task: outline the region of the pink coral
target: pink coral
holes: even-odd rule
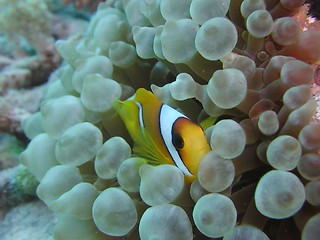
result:
[[[78,9],[84,9],[88,10],[92,12],[95,11],[99,3],[105,1],[103,0],[63,0],[64,4],[72,4]]]

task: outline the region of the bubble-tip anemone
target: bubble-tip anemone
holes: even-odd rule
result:
[[[209,96],[214,103],[219,107],[225,109],[229,109],[235,107],[241,103],[244,99],[246,95],[247,91],[247,83],[246,79],[244,75],[241,71],[237,69],[228,68],[223,70],[217,70],[212,76],[208,84],[207,91]]]
[[[294,169],[297,165],[302,153],[302,149],[300,144],[297,139],[287,135],[283,135],[276,138],[272,141],[268,147],[267,152],[267,159],[270,165],[276,169],[289,171]]]
[[[20,156],[20,162],[29,168],[31,173],[36,177],[39,182],[42,179],[48,170],[54,166],[59,165],[54,153],[56,144],[56,140],[51,137],[46,133],[42,133],[34,137],[33,141],[29,143],[28,147],[24,150]]]
[[[295,214],[302,206],[305,200],[305,191],[303,185],[297,176],[292,173],[280,170],[272,170],[265,174],[260,180],[257,186],[254,197],[256,206],[259,212],[264,215],[271,218],[277,219],[281,219],[289,217]]]
[[[40,106],[40,111],[23,121],[22,127],[31,141],[19,159],[40,182],[36,193],[58,216],[53,235],[55,239],[90,239],[94,240],[123,238],[130,239],[201,239],[207,236],[228,238],[241,237],[266,239],[266,233],[272,239],[281,238],[285,224],[291,223],[292,234],[297,235],[299,229],[304,240],[317,233],[318,197],[320,168],[318,123],[312,123],[317,107],[310,88],[314,76],[313,64],[320,60],[320,33],[313,30],[301,31],[296,22],[291,16],[296,13],[303,4],[302,0],[276,0],[272,1],[254,0],[233,1],[225,0],[119,0],[115,1],[103,1],[92,16],[86,33],[64,40],[60,40],[54,45],[65,61],[53,74]],[[198,175],[191,185],[175,165],[150,164],[133,150],[135,146],[122,120],[113,107],[114,101],[132,99],[138,88],[150,89],[159,100],[180,112],[202,127],[212,151],[204,157],[197,167]],[[150,118],[142,105],[144,119]],[[273,229],[275,221],[279,229]],[[159,126],[157,119],[152,125]]]
[[[235,170],[233,164],[231,160],[221,158],[220,156],[216,154],[214,150],[213,150],[204,157],[199,166],[198,175],[198,179],[201,186],[206,190],[210,192],[220,192],[224,190],[231,185],[235,175]]]
[[[194,0],[191,2],[190,9],[190,13],[191,17],[197,24],[201,25],[207,21],[208,20],[215,17],[225,17],[229,9],[230,4],[230,0],[220,0],[216,1],[206,0]]]
[[[56,144],[55,151],[55,155],[57,159],[61,164],[65,164],[77,166],[85,163],[94,158],[102,145],[102,134],[100,130],[92,124],[87,122],[79,123],[67,129],[59,138]]]
[[[319,213],[317,214],[308,220],[308,221],[303,229],[302,234],[302,240],[315,240],[319,237],[320,231],[319,227],[320,219],[320,215]]]
[[[154,239],[165,240],[169,239],[176,240],[180,239],[191,240],[193,239],[193,234],[192,230],[191,223],[185,211],[181,208],[175,205],[169,204],[163,204],[148,208],[144,213],[140,221],[139,230],[140,239],[143,240]]]
[[[140,191],[141,197],[147,204],[152,206],[161,204],[166,203],[170,203],[176,199],[182,190],[184,185],[184,176],[181,170],[174,166],[167,164],[156,166],[151,166],[146,164],[140,167],[139,174],[141,177]]]
[[[297,167],[298,172],[305,178],[309,180],[315,180],[320,179],[320,158],[319,154],[313,153],[307,153],[309,154],[305,154],[301,157]]]
[[[130,197],[123,191],[117,188],[108,188],[101,193],[94,202],[92,210],[93,219],[98,228],[103,232],[109,235],[114,236],[121,236],[125,235],[134,227],[137,222],[137,212],[134,204]]]
[[[37,194],[41,200],[48,204],[52,201],[58,199],[61,195],[70,190],[76,185],[83,181],[83,179],[78,168],[74,166],[64,165],[58,165],[53,167],[47,172],[37,188]]]
[[[216,193],[212,193],[203,196],[197,201],[195,206],[193,210],[193,218],[196,225],[199,230],[205,235],[209,237],[220,237],[233,228],[236,224],[237,212],[233,203],[229,198],[221,194]]]
[[[51,136],[54,138],[58,138],[65,130],[72,126],[85,120],[85,110],[81,103],[80,99],[76,97],[70,95],[66,95],[59,98],[54,99],[50,99],[44,102],[41,106],[41,114],[42,114],[44,130]],[[72,114],[67,118],[64,117],[70,114]]]
[[[92,209],[93,203],[100,193],[98,191],[91,183],[81,182],[73,187],[71,190],[63,194],[57,199],[49,203],[48,207],[53,211],[72,215],[80,219],[92,219]]]
[[[210,144],[212,149],[219,155],[224,158],[229,159],[235,158],[241,154],[245,147],[246,141],[245,133],[240,125],[236,122],[232,120],[220,120],[214,127],[211,134]]]
[[[187,63],[196,53],[194,42],[195,37],[198,30],[199,26],[190,19],[181,19],[174,21],[167,21],[164,26],[161,35],[160,40],[161,38],[162,51],[165,58],[169,61],[173,63]],[[186,31],[188,31],[188,35],[183,35]]]
[[[257,228],[253,226],[249,225],[238,225],[226,234],[224,235],[223,240],[246,240],[250,239],[261,240],[270,240],[270,239],[264,232]]]
[[[232,22],[226,18],[220,17],[215,17],[207,21],[202,25],[197,33],[195,40],[195,44],[196,48],[203,57],[209,60],[217,60],[225,56],[230,53],[235,46],[238,37],[236,29]]]
[[[139,192],[141,177],[140,179],[139,170],[141,165],[146,164],[146,160],[136,157],[131,158],[127,159],[123,162],[122,162],[118,169],[117,174],[117,178],[120,185],[125,191],[132,192]]]
[[[95,170],[100,178],[105,179],[111,179],[116,177],[117,171],[119,167],[123,161],[130,157],[131,153],[131,149],[129,145],[123,138],[119,137],[114,137],[107,140],[102,146],[97,153],[94,164]]]
[[[320,181],[318,180],[319,181],[314,181],[308,182],[305,186],[306,195],[306,199],[311,205],[316,206],[320,206]]]
[[[248,31],[253,37],[258,38],[263,38],[270,34],[272,31],[273,24],[273,20],[272,17],[268,11],[264,10],[256,10],[249,15],[246,21],[246,26],[248,30]]]

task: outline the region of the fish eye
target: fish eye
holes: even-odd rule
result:
[[[178,149],[178,150],[183,148],[184,146],[184,142],[181,136],[177,134],[173,134],[172,139],[172,143],[175,148]]]

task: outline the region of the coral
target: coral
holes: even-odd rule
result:
[[[0,96],[0,131],[12,134],[19,138],[21,140],[27,140],[21,126],[21,122],[27,118],[39,109],[39,104],[40,100],[44,94],[46,87],[44,84],[44,86],[36,87],[28,91],[24,89],[16,90],[18,89],[9,89],[9,90],[4,87],[1,89],[5,92],[2,92],[3,96]]]
[[[7,211],[8,209],[17,205],[35,198],[35,192],[38,182],[35,178],[25,166],[19,165],[19,157],[20,153],[24,150],[23,144],[17,138],[10,134],[1,132],[0,135],[0,215]]]
[[[120,237],[131,239],[182,239],[191,239],[216,238],[233,239],[241,234],[244,239],[313,239],[318,235],[320,160],[319,122],[312,122],[317,106],[311,91],[314,71],[311,66],[320,60],[320,33],[313,30],[301,31],[296,21],[291,16],[298,12],[304,1],[272,0],[215,1],[203,0],[117,0],[111,7],[109,2],[100,4],[83,37],[75,36],[55,43],[65,62],[56,72],[41,103],[40,111],[23,121],[24,132],[32,140],[20,157],[21,163],[25,165],[40,183],[36,193],[59,217],[54,233],[54,239],[116,239]],[[114,100],[127,100],[141,87],[150,90],[163,102],[182,112],[192,120],[205,127],[205,136],[212,150],[202,159],[198,171],[198,178],[191,185],[184,177],[180,169],[173,165],[149,165],[145,159],[132,154],[133,140],[113,107]]]
[[[66,4],[74,4],[77,9],[84,9],[88,10],[92,12],[95,11],[97,7],[100,2],[105,1],[103,0],[93,0],[95,1],[89,0],[63,0],[63,3]]]
[[[0,1],[0,13],[1,17],[0,26],[0,32],[4,33],[11,39],[18,42],[20,37],[25,38],[34,49],[38,52],[43,52],[46,46],[52,39],[48,37],[50,32],[50,17],[51,17],[46,5],[43,1],[35,0],[28,0],[24,1],[18,0],[8,2],[6,1]]]
[[[35,178],[30,172],[27,168],[20,164],[16,171],[13,180],[13,188],[15,188],[17,192],[22,193],[20,194],[35,195],[35,192],[38,185],[38,181]]]
[[[39,85],[47,81],[53,69],[62,61],[54,46],[54,40],[51,29],[52,21],[52,16],[48,9],[46,4],[42,1],[36,0],[29,0],[25,1],[17,0],[8,2],[4,1],[0,1],[0,33],[7,43],[1,48],[0,79],[0,88],[1,94],[5,94],[10,88],[24,88]]]
[[[9,134],[5,133],[1,133],[0,136],[0,170],[11,168],[17,165],[19,161],[18,161],[20,153],[24,150],[24,148],[21,143],[17,139],[17,138]]]
[[[0,197],[1,202],[0,207],[1,210],[8,210],[6,209],[30,200],[34,199],[36,194],[36,189],[39,183],[26,167],[22,165],[18,165],[18,166],[4,170],[3,170],[1,179],[0,180],[0,188],[1,192]]]

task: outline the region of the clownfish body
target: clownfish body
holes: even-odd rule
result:
[[[161,164],[172,164],[177,166],[184,173],[186,180],[190,182],[196,179],[199,165],[204,155],[210,151],[210,147],[208,144],[203,131],[201,127],[191,121],[184,115],[167,105],[158,100],[152,93],[141,88],[137,90],[134,100],[118,101],[114,102],[114,107],[123,121],[130,135],[134,142],[133,153],[140,157],[145,158],[149,163],[154,165]]]

